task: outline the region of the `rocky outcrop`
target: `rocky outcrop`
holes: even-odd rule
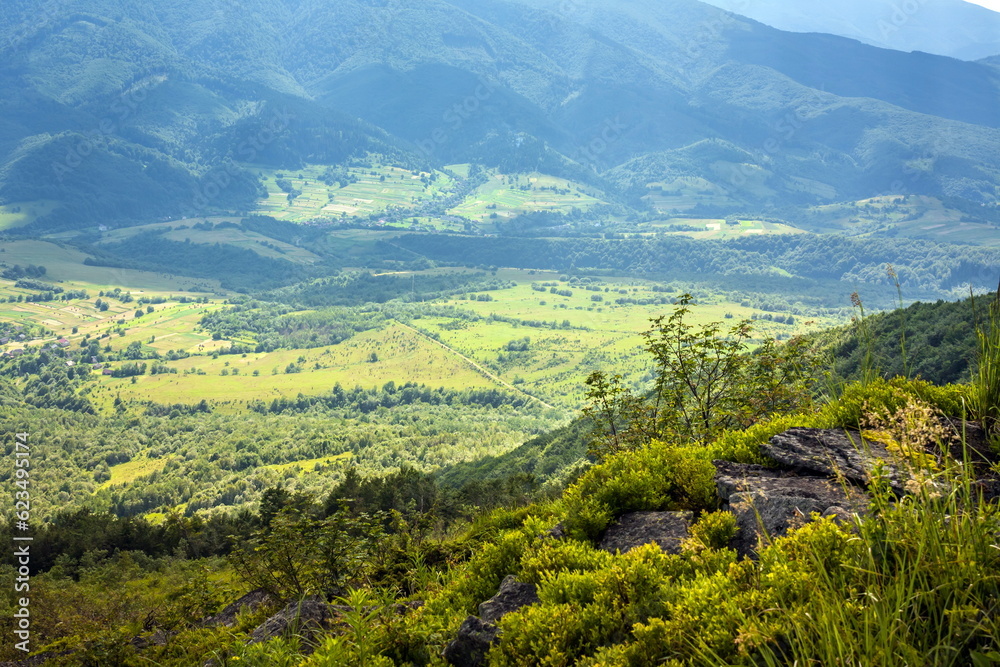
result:
[[[863,512],[866,505],[866,495],[850,485],[843,485],[828,477],[803,475],[790,471],[773,470],[757,465],[747,465],[715,460],[717,489],[724,508],[732,512],[737,518],[737,532],[731,546],[742,556],[753,556],[762,544],[809,520],[812,513],[835,515],[844,519],[854,512]]]
[[[498,592],[495,596],[479,605],[479,616],[484,622],[495,623],[506,614],[516,611],[525,606],[536,604],[540,602],[535,585],[519,582],[512,575],[506,577],[501,584]]]
[[[844,479],[854,485],[865,486],[871,481],[876,465],[881,465],[894,492],[901,495],[905,492],[905,484],[910,476],[895,464],[885,446],[879,442],[863,438],[859,432],[840,429],[793,428],[771,438],[770,442],[761,446],[761,451],[781,465],[797,471]]]
[[[334,611],[320,596],[313,596],[289,603],[280,611],[255,628],[248,643],[253,644],[294,633],[300,637],[305,645],[313,644],[317,635],[333,626]]]
[[[274,598],[262,589],[257,589],[245,595],[229,605],[217,614],[203,620],[202,625],[207,627],[224,626],[229,627],[235,625],[238,614],[245,610],[252,611],[266,605],[275,604]]]
[[[463,623],[455,639],[444,649],[443,656],[448,663],[457,667],[478,667],[485,664],[485,657],[490,647],[499,637],[499,629],[495,624],[486,622],[475,616],[469,616]]]
[[[535,585],[519,582],[512,576],[507,576],[502,582],[497,594],[488,600],[480,604],[478,609],[479,617],[469,616],[463,623],[456,637],[444,650],[443,656],[448,663],[457,667],[478,667],[485,664],[485,657],[490,647],[499,637],[500,631],[496,624],[502,617],[526,606],[540,602]]]
[[[637,547],[656,542],[665,553],[680,553],[682,540],[688,536],[688,530],[693,518],[692,512],[632,512],[624,515],[606,531],[599,547],[612,553],[625,553]]]

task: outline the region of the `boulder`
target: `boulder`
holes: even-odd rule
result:
[[[853,512],[863,512],[868,501],[865,494],[848,485],[844,486],[827,477],[800,475],[792,472],[768,469],[758,465],[747,465],[715,460],[717,489],[726,509],[734,513],[737,519],[737,532],[731,546],[743,557],[753,556],[762,544],[808,521],[812,513],[838,516],[839,520],[844,520]]]
[[[213,616],[207,618],[202,621],[202,625],[206,627],[223,626],[229,627],[235,625],[238,614],[245,610],[254,610],[262,606],[274,604],[275,600],[271,595],[262,589],[256,589],[238,599]]]
[[[333,611],[322,597],[312,596],[299,601],[291,601],[280,611],[266,620],[252,632],[249,644],[253,644],[294,633],[300,636],[306,645],[310,645],[318,634],[330,628],[333,623]]]
[[[479,617],[469,616],[462,624],[456,637],[445,649],[442,655],[448,663],[457,667],[478,667],[485,664],[485,656],[493,642],[498,639],[500,631],[496,624],[502,617],[529,605],[540,603],[535,585],[519,582],[511,574],[502,581],[498,593],[488,600],[480,604],[478,609]]]
[[[509,575],[503,581],[497,594],[490,599],[480,604],[478,610],[480,619],[488,623],[495,623],[506,614],[516,611],[525,606],[536,604],[540,602],[535,585],[516,581],[515,576]]]
[[[612,553],[618,552],[625,553],[637,547],[651,543],[657,543],[663,551],[669,553],[680,553],[682,540],[688,536],[688,529],[693,519],[692,512],[634,512],[624,515],[606,531],[599,547]]]
[[[463,623],[455,639],[449,643],[443,652],[443,656],[448,663],[456,667],[479,667],[485,664],[485,657],[490,647],[499,637],[499,629],[494,623],[487,623],[475,616],[469,616]]]
[[[903,495],[906,481],[910,479],[909,475],[892,462],[889,452],[883,444],[862,438],[859,432],[840,429],[793,428],[771,438],[769,442],[761,446],[762,452],[783,466],[799,471],[831,477],[842,478],[855,485],[864,486],[870,482],[876,465],[881,464],[887,474],[890,486],[897,495]]]

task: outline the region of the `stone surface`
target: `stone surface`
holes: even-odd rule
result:
[[[539,603],[536,588],[533,584],[518,582],[513,575],[508,575],[502,582],[496,595],[479,605],[478,612],[480,617],[470,616],[463,622],[456,637],[445,649],[442,655],[449,664],[459,667],[478,667],[485,664],[485,656],[491,644],[498,639],[500,631],[495,624],[504,616],[526,606]]]
[[[294,633],[300,636],[306,645],[311,644],[317,634],[331,627],[333,619],[333,612],[330,606],[318,595],[289,603],[280,611],[268,619],[254,630],[248,643],[253,644],[284,636],[288,633]]]
[[[566,535],[564,525],[560,522],[550,529],[544,533],[543,532],[543,537],[555,539],[564,539]]]
[[[688,536],[688,529],[693,519],[692,512],[635,512],[624,515],[606,531],[599,547],[612,553],[618,552],[625,553],[637,547],[650,543],[657,543],[665,553],[680,553],[681,540]]]
[[[861,491],[849,486],[841,486],[829,477],[807,476],[787,471],[773,470],[757,465],[747,465],[715,460],[717,489],[726,509],[734,513],[737,519],[737,533],[731,546],[742,556],[752,556],[760,548],[760,544],[808,521],[813,512],[830,515],[835,513],[842,521],[853,512],[863,512],[868,498]]]
[[[212,627],[221,625],[228,627],[234,625],[238,614],[244,610],[253,610],[265,605],[272,604],[276,601],[269,594],[262,589],[257,589],[245,595],[226,607],[217,614],[203,620],[202,625],[208,627]]]
[[[480,604],[478,610],[480,619],[488,623],[495,623],[506,614],[516,611],[525,606],[539,603],[536,588],[533,584],[517,582],[513,575],[509,575],[503,581],[497,594],[492,598]]]
[[[485,656],[491,645],[499,636],[499,630],[495,624],[485,622],[476,616],[469,616],[463,623],[455,639],[444,648],[443,657],[448,663],[456,667],[479,667],[485,664]]]
[[[797,470],[830,477],[841,477],[854,485],[864,486],[870,481],[872,472],[878,463],[882,463],[888,476],[888,480],[894,492],[901,496],[904,492],[905,482],[910,478],[890,461],[889,452],[881,443],[863,439],[859,432],[840,429],[793,428],[771,438],[770,442],[761,446],[761,451],[781,465]]]

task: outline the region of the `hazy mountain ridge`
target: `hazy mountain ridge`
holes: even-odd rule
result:
[[[480,162],[531,171],[543,163],[556,169],[599,171],[630,193],[641,195],[646,184],[679,174],[700,176],[724,193],[732,209],[796,205],[898,192],[954,196],[984,203],[996,202],[1000,177],[1000,72],[988,64],[888,51],[833,36],[784,33],[693,0],[558,3],[545,0],[342,2],[331,8],[315,0],[233,5],[219,0],[204,5],[182,0],[158,3],[76,0],[57,13],[31,15],[32,3],[18,2],[0,28],[8,56],[0,76],[11,96],[1,102],[0,155],[5,155],[0,194],[8,203],[30,196],[70,203],[78,216],[87,191],[39,186],[61,162],[24,158],[48,137],[69,134],[66,162],[72,171],[74,143],[91,151],[87,137],[102,139],[93,152],[107,155],[108,148],[170,163],[170,188],[184,192],[227,160],[292,167],[298,161],[334,162],[368,151],[395,154],[401,162]],[[296,106],[295,119],[262,146],[246,149],[247,130],[280,117],[281,106]],[[122,191],[119,196],[136,201],[117,212],[111,201],[89,208],[121,221],[133,216],[142,196]],[[731,160],[696,160],[706,139],[730,147]],[[178,213],[197,194],[166,195],[156,215]],[[214,204],[238,209],[252,206],[252,189],[229,193]],[[260,119],[261,108],[274,109],[275,117]]]
[[[829,33],[851,38],[876,46],[904,51],[921,51],[973,61],[1000,52],[1000,14],[984,7],[959,0],[896,2],[889,0],[842,0],[835,4],[805,0],[705,0],[710,4],[754,19],[782,30]]]

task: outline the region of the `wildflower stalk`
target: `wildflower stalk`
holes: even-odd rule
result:
[[[860,342],[864,347],[861,363],[861,383],[866,386],[872,383],[876,379],[877,371],[874,360],[873,341],[872,333],[865,316],[863,303],[858,293],[854,291],[851,295],[852,306],[857,310],[858,315],[851,319],[855,322]]]
[[[895,285],[897,292],[899,307],[899,312],[901,321],[900,336],[902,371],[903,377],[909,378],[910,374],[907,357],[906,342],[906,313],[901,290],[901,286],[896,272],[891,264],[887,264],[887,271],[888,275]]]

